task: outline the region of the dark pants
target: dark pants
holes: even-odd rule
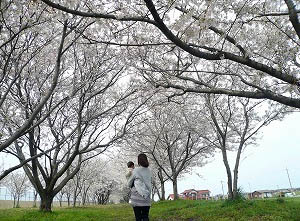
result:
[[[135,206],[137,207],[133,207],[134,212],[136,220],[137,221],[149,221],[149,214],[150,206],[145,206],[141,207]]]

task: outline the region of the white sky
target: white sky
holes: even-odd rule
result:
[[[276,121],[262,129],[262,139],[258,141],[258,146],[249,146],[243,153],[239,171],[239,180],[238,185],[242,188],[244,192],[248,192],[258,190],[268,189],[289,188],[290,186],[286,169],[287,169],[290,176],[292,187],[300,187],[300,113],[293,113],[285,118],[283,121]],[[200,173],[202,177],[188,174],[178,182],[178,192],[180,193],[187,189],[206,189],[210,190],[212,195],[222,194],[222,188],[221,181],[223,181],[225,195],[227,192],[227,178],[225,168],[220,153],[214,157],[215,160],[201,168],[197,169],[196,172]],[[173,192],[171,183],[166,184],[166,197]],[[231,157],[231,168],[233,171],[233,159],[236,157]]]

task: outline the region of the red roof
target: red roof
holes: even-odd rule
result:
[[[194,189],[189,189],[187,190],[186,190],[180,194],[182,194],[189,193],[193,191],[194,191],[198,192]]]
[[[169,194],[168,198],[169,200],[169,198],[174,199],[174,194]]]
[[[211,191],[207,190],[197,190],[198,193],[209,193]]]
[[[189,193],[193,191],[197,192],[197,194],[208,193],[211,191],[207,190],[201,190],[190,189],[186,190],[180,194],[184,194]]]

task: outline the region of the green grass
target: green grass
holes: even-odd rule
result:
[[[275,199],[267,200],[244,201],[237,203],[230,203],[219,201],[185,201],[181,200],[177,201],[169,201],[154,203],[153,204],[150,211],[150,221],[181,221],[205,221],[210,220],[215,221],[229,221],[233,220],[240,221],[259,221],[268,220],[285,221],[289,220],[300,221],[300,198],[294,198],[292,199],[285,199],[281,201]],[[10,209],[0,209],[0,221],[108,221],[112,220],[116,221],[121,220],[134,220],[134,217],[132,209],[128,204],[118,204],[116,205],[99,206],[91,207],[67,208],[54,208],[52,213],[42,213],[35,209],[26,208]]]

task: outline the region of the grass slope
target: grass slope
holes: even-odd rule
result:
[[[169,201],[154,203],[150,211],[150,221],[162,221],[166,220],[171,221],[211,221],[227,221],[231,220],[244,221],[256,221],[267,220],[286,221],[291,220],[296,221],[300,221],[300,199],[287,199],[283,201],[273,200],[264,200],[246,201],[238,203],[229,203],[209,201],[185,201],[181,200],[177,201]],[[0,209],[0,221],[103,221],[134,220],[134,217],[132,209],[129,205],[123,204],[119,204],[117,205],[112,205],[92,207],[68,208],[55,208],[52,213],[42,213],[35,209],[24,208],[14,209]]]

